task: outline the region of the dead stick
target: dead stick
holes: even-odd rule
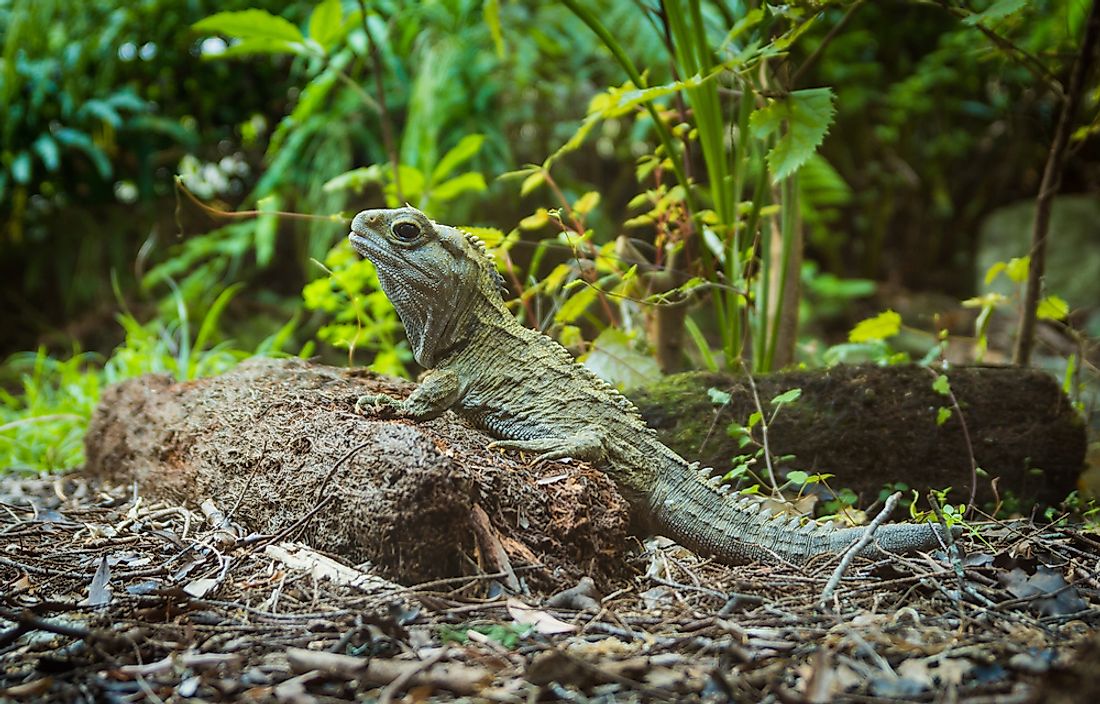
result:
[[[520,592],[520,583],[514,572],[508,555],[500,541],[499,535],[492,525],[488,515],[480,505],[475,503],[472,507],[470,512],[471,524],[481,556],[488,571],[505,573],[504,582],[507,589],[514,593]]]
[[[860,539],[844,554],[823,590],[819,603],[819,608],[824,608],[835,590],[854,557],[872,541],[874,533],[881,524],[885,522],[896,506],[901,496],[901,492],[896,492],[888,497],[883,508],[867,527]]]

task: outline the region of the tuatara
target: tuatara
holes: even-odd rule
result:
[[[538,453],[538,460],[584,459],[606,469],[633,508],[635,521],[644,529],[669,536],[687,547],[730,563],[770,559],[801,563],[820,553],[841,553],[862,536],[866,528],[839,528],[772,513],[758,497],[731,494],[708,479],[709,470],[701,471],[659,441],[630,401],[575,360],[564,348],[542,333],[522,326],[503,305],[503,281],[481,240],[458,229],[435,223],[414,207],[362,211],[354,218],[349,239],[358,253],[374,262],[381,286],[403,322],[417,362],[429,370],[406,401],[382,395],[360,398],[357,408],[420,420],[435,418],[449,408],[498,439],[491,446]],[[861,554],[867,556],[936,548],[944,536],[939,525],[903,523],[882,525]]]

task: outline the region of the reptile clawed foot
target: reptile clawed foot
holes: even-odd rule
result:
[[[400,414],[401,401],[382,394],[367,394],[359,397],[354,404],[354,410],[356,414],[373,417],[394,417]]]
[[[487,446],[488,450],[499,449],[516,450],[524,452],[540,452],[533,463],[538,464],[549,461],[562,460],[573,457],[567,449],[563,449],[553,440],[543,438],[530,440],[499,440],[490,442]]]

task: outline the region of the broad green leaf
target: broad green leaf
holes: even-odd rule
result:
[[[537,188],[545,182],[545,174],[542,170],[538,170],[526,177],[522,183],[520,192],[521,196],[525,196],[532,191]]]
[[[70,128],[63,127],[56,130],[53,134],[54,139],[61,144],[79,149],[85,153],[92,161],[101,177],[105,179],[110,178],[112,171],[112,166],[110,160],[104,151],[94,143],[90,136],[83,132]]]
[[[322,109],[338,78],[340,72],[332,68],[323,72],[311,80],[302,91],[294,108],[288,115],[281,120],[272,135],[267,151],[267,158],[272,159],[283,146],[290,134],[299,128]]]
[[[30,180],[32,172],[32,167],[31,154],[26,151],[21,151],[13,160],[10,168],[13,180],[17,183],[22,184],[27,184]]]
[[[464,192],[473,191],[477,192],[486,190],[487,185],[483,176],[477,172],[467,172],[432,187],[430,191],[431,198],[440,201],[445,202],[453,199]]]
[[[253,39],[268,39],[296,43],[304,43],[305,38],[294,24],[283,18],[263,10],[255,9],[221,12],[196,22],[192,27],[195,31],[224,34],[230,37],[244,40]]]
[[[967,16],[961,21],[965,24],[973,26],[981,22],[986,22],[1006,17],[1016,12],[1028,4],[1028,0],[997,0],[983,11]]]
[[[807,472],[799,470],[795,470],[787,473],[787,480],[796,485],[805,485],[809,479],[809,476]]]
[[[961,305],[968,308],[989,307],[993,307],[1005,304],[1009,302],[1008,297],[1003,294],[997,293],[988,293],[977,297],[973,297],[962,301]]]
[[[535,213],[522,219],[519,224],[520,228],[526,230],[535,230],[543,227],[550,222],[549,212],[544,208],[538,208]]]
[[[582,359],[583,364],[599,377],[620,388],[627,389],[638,387],[653,381],[661,375],[656,361],[652,356],[638,349],[631,335],[616,328],[609,327],[600,333],[592,343],[591,349]]]
[[[793,388],[774,397],[771,401],[771,405],[780,405],[794,402],[801,396],[802,388]]]
[[[499,0],[484,0],[483,7],[483,18],[493,41],[496,54],[498,58],[503,58],[505,54],[505,49],[500,19],[500,5]]]
[[[759,24],[766,17],[763,8],[757,8],[750,11],[743,17],[735,23],[723,41],[722,46],[723,50],[731,43],[737,40],[740,35]]]
[[[948,396],[951,394],[951,390],[948,377],[942,374],[937,376],[933,382],[932,387],[935,392],[941,395]]]
[[[1014,258],[1010,260],[1006,266],[1005,271],[1010,280],[1018,284],[1023,283],[1027,280],[1030,263],[1030,256],[1023,256],[1025,257]]]
[[[547,159],[548,164],[562,155],[579,147],[599,122],[604,119],[626,115],[638,107],[659,98],[690,88],[696,88],[726,68],[720,65],[706,75],[697,75],[687,79],[666,84],[638,89],[629,81],[620,86],[611,87],[606,92],[598,94],[590,101],[587,116],[570,139]]]
[[[991,284],[1001,272],[1005,270],[1007,266],[1005,262],[999,261],[991,265],[988,269],[984,277],[984,284],[987,286]]]
[[[753,428],[763,420],[763,417],[760,411],[755,411],[750,414],[746,427],[751,430]]]
[[[219,53],[203,56],[204,60],[216,60],[235,57],[268,54],[289,54],[300,55],[305,53],[305,45],[276,38],[255,38],[242,40],[230,46]]]
[[[309,23],[309,34],[311,38],[327,51],[340,39],[344,28],[343,21],[343,10],[340,0],[325,0],[316,6],[310,16]]]
[[[939,407],[937,410],[937,415],[936,422],[937,426],[943,426],[952,416],[952,409],[945,407]]]
[[[460,165],[468,161],[480,150],[485,138],[483,134],[471,134],[465,136],[451,149],[442,157],[432,172],[432,182],[438,182],[450,175]]]
[[[849,333],[849,341],[853,343],[860,343],[886,339],[895,335],[900,331],[901,319],[899,314],[892,310],[887,310],[874,317],[866,319],[857,324]]]
[[[112,105],[105,101],[96,99],[92,99],[87,101],[83,104],[78,112],[78,116],[91,115],[116,128],[120,127],[122,123],[122,119],[119,113]]]
[[[585,312],[590,304],[595,301],[598,295],[598,289],[591,285],[584,285],[565,301],[555,315],[555,322],[562,323],[572,323]]]
[[[585,215],[598,205],[600,198],[599,192],[595,191],[588,191],[577,200],[573,207],[574,211],[581,215]]]
[[[794,91],[781,100],[771,100],[767,106],[754,111],[750,119],[750,124],[753,135],[761,140],[776,135],[775,145],[766,156],[774,183],[792,175],[816,152],[831,124],[835,112],[833,92],[829,87]]]
[[[366,184],[380,182],[382,178],[382,169],[378,164],[367,167],[357,168],[336,176],[323,184],[322,191],[329,192],[342,190],[361,191]]]
[[[1055,295],[1051,295],[1046,297],[1039,301],[1037,311],[1037,318],[1045,320],[1061,320],[1066,318],[1069,314],[1069,305],[1065,300]]]
[[[713,404],[718,405],[726,405],[731,399],[731,395],[729,392],[713,387],[708,387],[707,394]]]

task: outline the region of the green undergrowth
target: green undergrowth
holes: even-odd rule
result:
[[[159,316],[146,323],[139,322],[132,313],[124,312],[116,316],[125,333],[124,341],[107,356],[74,349],[67,357],[55,356],[44,349],[13,354],[0,365],[0,473],[30,474],[73,469],[83,464],[83,437],[104,388],[115,383],[146,374],[164,374],[180,381],[221,374],[250,356],[283,356],[298,323],[294,318],[250,350],[238,348],[230,339],[222,339],[218,331],[220,316],[240,287],[230,286],[220,293],[197,325],[193,325],[183,304],[178,306],[176,318],[166,321]],[[308,344],[300,354],[309,355],[313,346]]]

